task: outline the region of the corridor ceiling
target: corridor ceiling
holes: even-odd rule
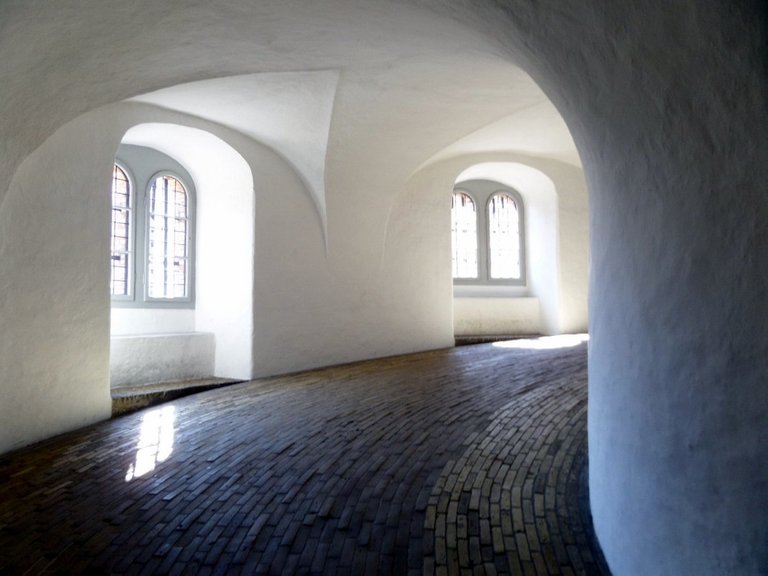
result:
[[[175,4],[140,1],[128,3],[111,0],[101,3],[98,10],[83,10],[75,0],[57,1],[56,18],[41,15],[33,2],[0,6],[0,50],[4,55],[0,75],[4,99],[23,114],[0,116],[0,133],[14,135],[1,143],[0,179],[9,179],[19,161],[62,124],[91,109],[130,98],[193,115],[228,126],[273,147],[292,163],[320,203],[336,166],[357,165],[363,174],[373,161],[392,168],[400,179],[432,159],[479,151],[504,151],[541,156],[578,164],[577,152],[559,114],[531,78],[514,64],[505,46],[449,13],[400,2],[301,1],[297,0],[262,1],[231,0],[221,3],[187,3],[181,11]],[[20,36],[39,38],[37,43],[24,42]]]

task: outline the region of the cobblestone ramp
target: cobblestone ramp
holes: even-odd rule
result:
[[[0,457],[0,574],[424,574],[490,574],[494,573],[555,574],[596,573],[600,566],[583,504],[584,488],[578,480],[585,463],[586,347],[536,351],[495,347],[487,344],[366,362],[240,384],[195,395],[89,427]]]
[[[518,396],[499,411],[486,429],[467,438],[460,457],[447,463],[431,494],[426,512],[424,573],[465,574],[609,574],[601,552],[592,544],[594,537],[590,523],[586,478],[586,424],[587,394],[585,373],[574,373]]]

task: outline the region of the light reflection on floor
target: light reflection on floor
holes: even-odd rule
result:
[[[130,464],[124,479],[128,482],[151,472],[155,469],[156,465],[167,460],[173,451],[176,413],[174,406],[170,405],[149,411],[143,416],[137,448],[135,463]]]
[[[574,347],[589,340],[589,334],[565,334],[553,336],[543,337],[532,339],[522,339],[506,341],[494,342],[492,346],[500,348],[526,349],[539,350],[556,349]]]

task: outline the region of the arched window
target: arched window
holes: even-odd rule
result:
[[[477,278],[478,274],[477,215],[476,204],[470,195],[462,191],[454,191],[452,201],[452,262],[454,278]]]
[[[111,235],[111,272],[110,289],[113,307],[122,308],[194,308],[194,261],[195,191],[194,183],[184,168],[171,158],[153,149],[135,146],[121,146],[120,155],[113,164]],[[145,190],[143,195],[135,190]]]
[[[111,234],[111,273],[110,288],[112,297],[128,297],[132,295],[132,274],[133,262],[131,249],[132,245],[132,229],[133,221],[132,216],[133,198],[130,181],[125,171],[115,163],[113,167],[111,199],[112,203]]]
[[[512,280],[520,279],[521,275],[520,226],[520,217],[517,202],[511,194],[504,192],[497,192],[492,194],[487,204],[489,275],[489,279]]]
[[[147,208],[147,296],[151,299],[184,299],[189,297],[189,253],[190,235],[188,194],[183,184],[176,177],[166,174],[155,178],[148,191]]]
[[[525,285],[525,256],[524,209],[521,196],[514,190],[497,182],[482,180],[463,181],[454,188],[452,203],[452,243],[453,277],[456,284],[498,284]],[[477,212],[476,205],[487,207],[485,211]]]

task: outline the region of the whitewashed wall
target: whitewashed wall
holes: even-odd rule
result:
[[[762,127],[768,118],[768,75],[765,68],[768,13],[764,2],[697,2],[567,3],[547,1],[509,5],[508,42],[523,54],[575,133],[590,190],[591,248],[589,389],[589,476],[592,513],[597,534],[613,573],[621,575],[672,574],[686,575],[763,574],[768,563],[768,524],[763,511],[768,509],[768,385],[768,333],[765,322],[768,311],[768,206],[764,187],[768,176],[768,140]]]
[[[109,335],[108,250],[110,198],[104,191],[109,190],[112,166],[118,138],[93,129],[93,125],[74,123],[62,128],[24,161],[16,173],[0,207],[0,360],[2,370],[0,412],[0,452],[52,435],[109,417],[111,409],[108,381]]]
[[[450,344],[452,331],[449,250],[442,232],[449,207],[430,190],[450,190],[460,169],[426,177],[422,164],[467,134],[543,102],[539,89],[512,62],[525,67],[559,108],[575,136],[590,190],[591,239],[589,460],[593,517],[604,550],[615,574],[761,574],[768,562],[766,422],[768,411],[766,314],[768,286],[765,186],[768,162],[765,50],[768,15],[761,0],[586,2],[513,1],[286,2],[177,3],[59,0],[54,4],[0,2],[0,77],[4,106],[0,121],[0,409],[0,452],[107,416],[109,309],[107,294],[108,168],[123,132],[149,116],[124,118],[112,111],[81,115],[145,92],[193,81],[239,74],[307,69],[341,71],[323,165],[327,226],[294,168],[236,144],[255,174],[268,170],[255,189],[253,373],[264,373]],[[509,133],[507,152],[562,161],[560,148]],[[561,315],[573,328],[580,324],[579,291],[561,290]],[[582,285],[583,268],[561,263],[561,281]],[[570,231],[584,236],[581,223]]]
[[[541,317],[540,302],[538,298],[525,297],[455,297],[453,301],[454,333],[458,336],[500,335],[533,335],[541,333],[542,324]]]
[[[216,341],[214,333],[196,332],[168,333],[122,336],[113,336],[110,340],[110,388],[115,388],[205,378],[209,378],[214,374]]]

